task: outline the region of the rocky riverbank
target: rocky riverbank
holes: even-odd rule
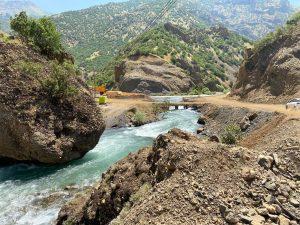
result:
[[[217,132],[228,123],[238,122],[248,116],[250,125],[245,132],[239,146],[230,146],[206,140],[175,129],[164,135],[160,135],[154,143],[153,147],[141,150],[137,153],[130,155],[113,166],[102,176],[102,180],[93,191],[84,194],[67,204],[60,212],[57,224],[189,224],[291,224],[298,224],[300,215],[299,203],[300,199],[300,158],[299,154],[300,146],[299,132],[300,128],[299,118],[286,118],[278,113],[253,112],[245,109],[233,108],[219,108],[213,105],[204,104],[200,109],[206,117],[206,131]],[[230,118],[235,118],[235,122],[228,118],[230,112]]]
[[[102,109],[104,115],[104,119],[106,123],[106,128],[119,128],[126,127],[139,126],[151,123],[159,120],[159,114],[166,111],[166,109],[157,104],[146,99],[118,99],[110,98],[108,105],[99,107]]]

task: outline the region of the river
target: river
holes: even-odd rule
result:
[[[105,131],[100,140],[99,144],[83,158],[65,165],[55,166],[40,166],[32,164],[19,164],[11,166],[0,167],[0,221],[1,225],[46,225],[53,224],[61,207],[70,197],[70,190],[66,190],[66,187],[75,187],[80,189],[93,184],[101,178],[101,174],[107,170],[110,166],[130,153],[151,145],[153,141],[159,134],[164,133],[175,127],[182,129],[186,131],[195,133],[198,127],[197,123],[198,113],[191,110],[179,110],[177,111],[171,111],[161,115],[162,119],[160,121],[135,128],[110,129]]]

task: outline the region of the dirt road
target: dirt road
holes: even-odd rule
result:
[[[232,99],[225,96],[211,96],[209,97],[190,98],[192,99],[189,101],[194,104],[200,103],[198,104],[205,103],[210,103],[214,104],[218,106],[222,106],[241,107],[259,111],[278,112],[284,114],[290,118],[300,118],[300,110],[296,111],[297,110],[286,110],[285,105],[277,104],[258,104],[246,102],[237,101]],[[142,99],[109,99],[109,106],[104,106],[100,107],[104,110],[105,115],[108,117],[115,117],[120,115],[132,108],[137,106],[140,107],[147,107],[144,105],[152,105],[153,102],[140,98]]]
[[[258,104],[246,102],[237,101],[232,99],[225,96],[212,96],[208,97],[202,97],[194,99],[193,100],[194,104],[195,102],[204,103],[210,103],[214,104],[218,106],[222,106],[241,107],[259,111],[278,112],[284,114],[289,117],[291,117],[300,118],[300,110],[296,111],[297,110],[286,110],[285,105],[277,104]]]

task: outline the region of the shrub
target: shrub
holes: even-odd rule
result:
[[[32,21],[30,25],[30,38],[32,38],[33,42],[34,45],[40,48],[41,52],[46,55],[51,56],[58,54],[62,51],[61,39],[61,35],[60,34],[56,29],[56,27],[54,23],[48,18],[43,18],[36,20],[32,20]]]
[[[34,78],[37,78],[40,73],[42,70],[43,66],[39,63],[37,63],[25,61],[22,60],[22,61],[17,62],[14,67],[24,75],[27,76]]]
[[[41,82],[42,87],[47,93],[51,98],[61,98],[68,97],[74,95],[78,93],[78,91],[75,86],[74,87],[71,83],[71,78],[75,76],[76,74],[76,69],[75,69],[73,64],[70,64],[66,62],[62,64],[58,64],[55,60],[51,65],[51,69],[50,76],[46,79],[42,81]]]
[[[157,115],[163,111],[160,105],[155,103],[153,103],[153,105],[152,110],[155,115]]]
[[[231,124],[225,127],[223,132],[221,136],[221,139],[222,143],[229,144],[236,144],[241,137],[241,130],[239,126],[234,124]]]
[[[297,23],[300,21],[300,12],[295,13],[287,22],[287,25],[293,26],[298,24]]]
[[[136,126],[141,126],[145,124],[145,114],[142,112],[138,112],[140,111],[136,112],[133,118],[133,124]]]
[[[40,49],[41,53],[49,56],[53,56],[62,52],[61,38],[60,34],[57,30],[55,24],[48,18],[33,19],[27,16],[26,12],[21,12],[15,16],[11,21],[11,27],[20,37],[22,41],[32,44]]]

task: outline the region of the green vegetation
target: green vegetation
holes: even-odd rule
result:
[[[221,139],[222,143],[229,144],[236,144],[241,137],[241,130],[239,126],[235,124],[230,124],[225,127],[223,132],[221,136]]]
[[[72,79],[78,76],[79,72],[76,67],[72,64],[65,62],[61,64],[56,61],[51,61],[49,65],[46,66],[41,63],[37,62],[27,61],[22,60],[15,63],[16,64],[12,67],[21,74],[37,81],[40,85],[42,90],[51,98],[64,98],[72,96],[77,94],[78,90],[72,83]]]
[[[197,88],[195,88],[188,94],[191,95],[199,95],[203,94],[208,95],[212,95],[216,93],[210,91],[207,87],[201,89]]]
[[[71,83],[71,79],[77,75],[77,72],[73,65],[66,62],[62,64],[57,63],[59,62],[54,61],[53,63],[52,61],[51,67],[50,76],[43,80],[41,82],[42,87],[45,92],[52,98],[63,98],[72,96],[78,93],[78,91],[75,86],[74,87]]]
[[[134,126],[141,126],[145,124],[145,117],[146,117],[144,113],[139,111],[137,111],[134,115],[133,119],[132,123],[133,121]]]
[[[254,51],[257,52],[264,48],[265,47],[270,45],[273,43],[285,34],[293,30],[294,27],[299,23],[300,19],[300,12],[296,13],[295,13],[287,22],[285,26],[279,27],[273,32],[272,32],[268,34],[263,38],[257,42],[255,44]]]
[[[34,19],[27,16],[26,12],[21,12],[15,16],[11,21],[11,28],[18,34],[22,41],[31,44],[36,47],[40,50],[42,54],[49,56],[55,56],[59,54],[63,51],[61,43],[61,38],[60,34],[56,29],[55,24],[48,18]]]
[[[52,17],[59,30],[63,35],[64,39],[64,45],[72,55],[74,55],[80,67],[83,67],[89,71],[95,71],[102,75],[103,81],[107,80],[112,81],[111,77],[106,71],[102,71],[118,54],[121,49],[130,41],[134,40],[143,32],[143,28],[152,20],[157,16],[168,0],[134,0],[111,4],[97,6],[82,10],[62,13]],[[207,25],[217,24],[221,21],[231,30],[236,30],[241,34],[254,39],[264,36],[268,32],[274,30],[275,27],[286,21],[292,11],[292,7],[284,8],[280,7],[279,1],[271,0],[266,3],[262,0],[258,1],[235,1],[235,4],[227,0],[208,0],[194,1],[188,1],[188,4],[177,4],[176,10],[172,10],[163,18],[159,22],[164,23],[171,22],[181,27],[185,27],[189,29],[201,28]],[[226,54],[226,48],[225,51],[219,53],[226,57],[231,57],[230,53]],[[238,64],[239,59],[232,58],[232,63]],[[255,20],[250,19],[249,15]]]
[[[41,72],[43,68],[42,64],[34,62],[26,61],[20,61],[16,63],[14,67],[23,74],[23,75],[28,76],[32,78],[37,78],[38,76]]]
[[[100,73],[96,75],[96,83],[113,83],[114,73],[115,66],[119,64],[128,57],[135,55],[156,55],[183,69],[195,79],[202,82],[196,85],[194,93],[196,94],[206,87],[212,92],[222,92],[229,87],[229,83],[225,65],[234,68],[242,62],[242,56],[244,45],[250,41],[245,38],[222,27],[216,27],[209,29],[200,28],[200,30],[192,29],[188,30],[171,24],[156,27],[142,34],[137,38],[127,44],[119,53],[115,60],[107,65]],[[92,78],[90,82],[95,81]]]

